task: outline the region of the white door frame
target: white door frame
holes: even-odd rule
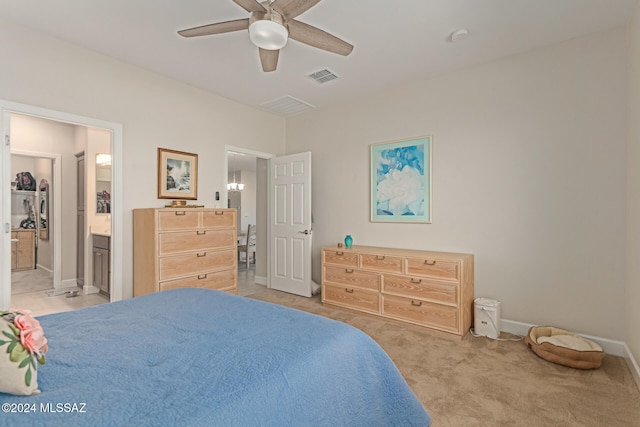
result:
[[[11,153],[9,142],[10,113],[15,113],[83,126],[107,130],[111,132],[112,164],[112,211],[111,264],[112,268],[111,281],[111,301],[120,301],[123,297],[123,218],[124,214],[123,201],[122,163],[123,159],[123,130],[121,124],[86,117],[0,99],[0,133],[3,143],[0,152],[0,186],[4,189],[10,188],[10,157]],[[10,234],[10,191],[2,191],[0,207],[0,270],[0,309],[6,309],[10,306],[11,298],[11,257]],[[55,239],[56,232],[61,232],[57,226],[53,231]]]

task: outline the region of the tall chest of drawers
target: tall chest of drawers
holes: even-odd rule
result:
[[[237,214],[235,209],[183,208],[149,208],[133,210],[134,296],[178,288],[195,287],[214,289],[237,294],[237,243],[236,222]]]
[[[361,246],[349,248],[326,247],[322,248],[322,301],[325,305],[347,309],[431,328],[462,336],[471,328],[474,293],[474,256],[466,254]]]

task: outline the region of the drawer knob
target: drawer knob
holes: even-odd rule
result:
[[[436,263],[436,262],[434,259],[433,261],[425,260],[424,264],[427,265],[435,265]]]
[[[349,293],[353,293],[354,291],[354,289],[345,288],[345,292]]]
[[[422,305],[422,301],[419,301],[417,302],[413,300],[411,301],[411,305],[419,307]]]
[[[197,231],[197,235],[205,235],[206,233],[206,231]]]
[[[345,272],[349,274],[355,273],[354,272],[354,270],[352,269],[345,269]]]
[[[215,215],[224,215],[224,211],[215,211]]]
[[[336,254],[337,256],[341,256],[344,255],[344,252],[340,251],[337,251]]]
[[[411,278],[411,283],[413,283],[420,284],[422,280],[423,279],[419,279]]]
[[[206,256],[206,252],[204,253],[197,253],[197,257],[204,257]]]
[[[376,259],[379,260],[384,260],[385,258],[385,256],[383,255],[376,255]]]
[[[197,278],[199,280],[205,279],[207,278],[207,274],[202,274],[204,275],[198,275]]]
[[[176,211],[175,214],[177,216],[182,216],[186,215],[186,212],[184,211]]]

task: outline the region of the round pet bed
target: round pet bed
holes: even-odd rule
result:
[[[605,354],[602,348],[596,343],[562,329],[546,326],[530,327],[525,340],[527,346],[536,354],[540,357],[551,362],[578,369],[592,369],[600,367]]]

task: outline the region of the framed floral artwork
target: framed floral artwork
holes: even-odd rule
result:
[[[176,199],[197,200],[197,195],[198,155],[190,153],[166,149],[158,148],[158,199]]]
[[[431,223],[431,212],[432,208],[431,197],[431,177],[432,139],[429,135],[416,138],[370,145],[370,182],[371,186],[370,193],[371,197],[370,206],[371,222]]]

